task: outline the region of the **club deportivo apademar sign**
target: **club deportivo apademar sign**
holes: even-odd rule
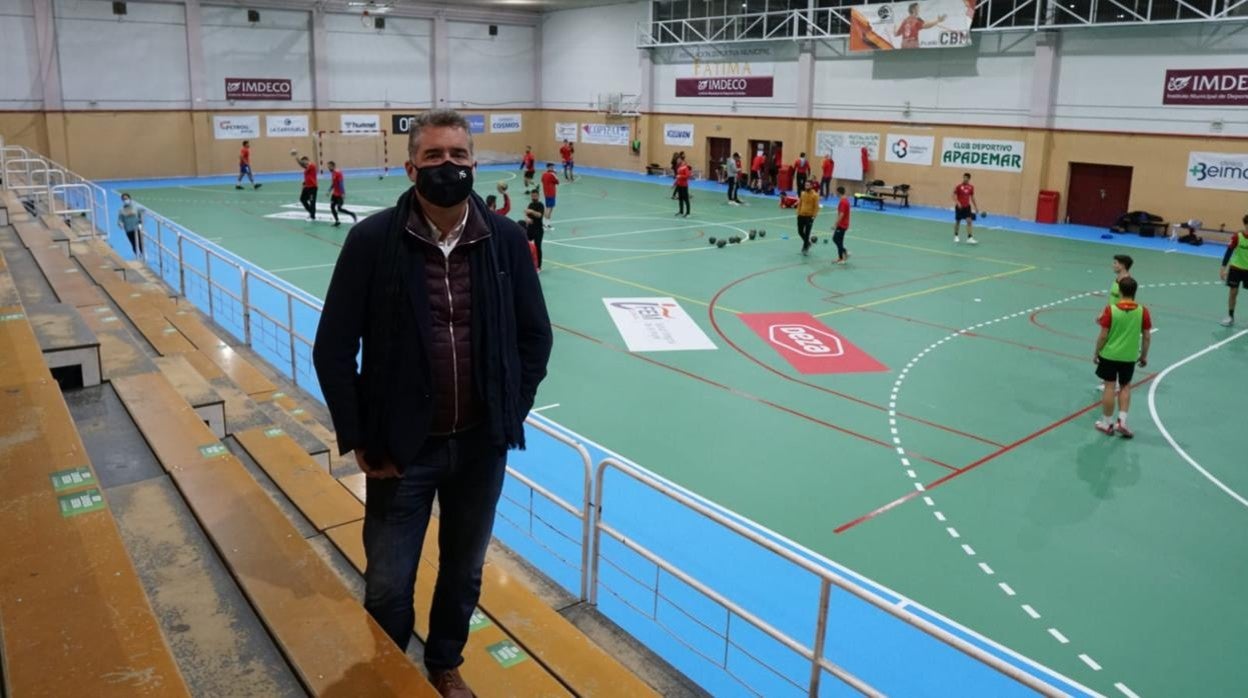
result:
[[[940,164],[945,167],[1013,172],[1021,172],[1023,168],[1025,143],[1020,141],[983,140],[952,137],[947,137],[942,140],[942,150]]]

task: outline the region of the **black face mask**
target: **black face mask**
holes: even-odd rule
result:
[[[417,168],[416,187],[419,194],[428,201],[438,207],[449,208],[457,205],[467,199],[473,189],[473,175],[471,167],[448,161],[436,166]]]

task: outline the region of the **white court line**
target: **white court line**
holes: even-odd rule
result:
[[[1115,688],[1119,690],[1122,693],[1128,698],[1141,698],[1132,691],[1123,683],[1119,682],[1114,684]]]
[[[1210,473],[1189,455],[1176,441],[1164,426],[1156,408],[1156,394],[1160,385],[1170,372],[1247,334],[1247,328],[1221,341],[1211,345],[1193,354],[1166,368],[1151,384],[1148,395],[1148,405],[1153,420],[1159,432],[1175,451],[1191,466],[1216,486],[1245,507],[1248,507],[1248,500],[1236,492]]]
[[[324,263],[322,264],[308,265],[269,269],[268,271],[275,273],[303,270],[326,268],[335,266],[336,263]]]
[[[536,414],[548,410],[559,407],[561,403],[554,403],[530,410],[530,412]]]

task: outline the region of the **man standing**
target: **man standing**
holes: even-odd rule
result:
[[[960,243],[960,224],[964,219],[966,223],[968,244],[974,245],[978,243],[973,236],[973,223],[978,207],[974,197],[974,186],[970,183],[971,177],[970,173],[964,173],[961,184],[955,187],[953,194],[955,205],[955,218],[954,243]]]
[[[532,246],[532,255],[536,269],[540,272],[542,261],[542,250],[541,246],[544,235],[544,228],[543,219],[545,207],[539,196],[539,192],[534,188],[531,192],[531,200],[525,211],[527,224],[526,229],[527,237]]]
[[[559,179],[555,172],[555,167],[553,163],[548,162],[546,171],[542,177],[543,192],[545,200],[545,220],[544,227],[547,229],[553,229],[553,211],[556,205],[557,188],[560,184]]]
[[[526,193],[534,188],[533,181],[535,174],[535,156],[533,155],[531,146],[526,146],[521,167],[524,173],[523,180]]]
[[[734,152],[730,157],[726,159],[724,164],[725,170],[725,178],[727,185],[727,201],[729,205],[740,205],[738,194],[740,172],[739,165],[739,154]]]
[[[569,140],[565,139],[564,144],[560,149],[561,159],[562,157],[563,172],[565,180],[569,182],[573,181],[574,177],[573,173],[574,163],[574,148]]]
[[[1233,235],[1223,256],[1220,272],[1220,278],[1228,285],[1228,316],[1220,323],[1225,327],[1233,326],[1235,319],[1234,314],[1236,306],[1238,293],[1241,286],[1248,286],[1248,231],[1240,230]],[[1248,214],[1241,219],[1243,224],[1248,228]]]
[[[244,140],[240,149],[239,162],[239,175],[236,184],[235,189],[242,190],[241,182],[245,175],[256,190],[263,186],[255,182],[252,172],[250,160],[251,153],[249,140]]]
[[[807,160],[806,153],[802,152],[794,164],[794,171],[796,179],[795,190],[800,193],[805,191],[807,182],[811,168],[809,161]]]
[[[797,212],[797,224],[799,237],[802,241],[802,254],[807,256],[811,245],[811,233],[819,208],[819,198],[812,181],[806,190],[801,191]]]
[[[683,158],[681,158],[676,169],[675,186],[678,203],[678,211],[677,216],[689,217],[690,211],[689,182],[691,175],[691,169]]]
[[[831,188],[834,164],[830,151],[822,161],[822,174],[820,182],[820,190],[821,198],[826,198],[830,197],[832,189]]]
[[[1097,377],[1103,381],[1102,402],[1102,417],[1094,424],[1098,430],[1108,435],[1118,432],[1123,438],[1133,438],[1133,433],[1127,424],[1131,393],[1131,383],[1136,365],[1146,367],[1151,337],[1151,319],[1147,309],[1134,301],[1138,283],[1129,276],[1118,280],[1122,300],[1106,306],[1098,322],[1101,327],[1094,355]],[[1117,421],[1114,420],[1115,391],[1119,410]]]
[[[395,207],[369,217],[348,233],[328,289],[312,356],[343,455],[351,450],[368,480],[363,537],[367,558],[365,608],[399,647],[405,648],[412,635],[414,585],[434,497],[440,505],[439,564],[423,660],[440,695],[464,698],[473,695],[459,674],[471,616],[479,599],[482,567],[504,478],[506,450],[524,446],[523,422],[545,373],[553,338],[544,300],[522,231],[511,221],[491,213],[473,192],[473,147],[468,122],[455,111],[433,110],[419,116],[411,128],[405,169],[415,186],[401,195]],[[363,364],[355,363],[362,346]]]
[[[293,149],[289,152],[303,170],[303,180],[300,198],[300,202],[309,215],[308,221],[316,220],[316,206],[318,187],[317,177],[318,173],[317,166],[306,156],[299,156],[298,151]]]

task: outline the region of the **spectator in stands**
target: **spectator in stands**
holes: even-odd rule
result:
[[[313,351],[314,363],[343,455],[350,451],[368,479],[363,538],[367,556],[365,607],[398,646],[405,649],[412,635],[414,583],[434,499],[440,506],[440,559],[423,658],[433,683],[442,696],[473,696],[459,672],[471,617],[479,599],[484,559],[504,478],[506,450],[524,446],[524,422],[546,371],[552,343],[551,325],[524,234],[513,221],[487,211],[483,201],[473,193],[473,146],[468,122],[454,110],[432,110],[417,117],[410,131],[406,170],[414,185],[401,195],[395,207],[373,215],[353,228],[345,240],[327,292]],[[355,363],[362,346],[362,366]]]
[[[143,246],[142,237],[142,213],[133,202],[131,196],[127,193],[121,194],[122,206],[117,218],[118,226],[122,227],[132,247],[132,251],[136,257],[140,257]]]

